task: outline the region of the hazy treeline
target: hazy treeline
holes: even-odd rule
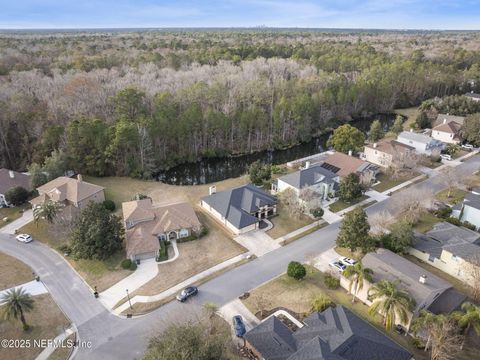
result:
[[[378,34],[357,36],[356,41],[346,41],[346,35],[289,33],[270,34],[258,32],[190,33],[153,34],[149,33],[111,34],[1,35],[0,45],[0,165],[21,170],[33,162],[41,163],[53,150],[63,149],[75,169],[90,174],[148,176],[152,170],[203,156],[223,155],[283,147],[307,140],[324,129],[331,120],[346,120],[351,117],[389,111],[396,107],[418,104],[427,98],[465,92],[480,81],[479,51],[474,48],[478,33],[454,34],[428,34],[433,40],[421,48],[425,35]],[[447,56],[440,45],[455,41],[469,49],[451,47]],[[400,42],[388,45],[389,36],[400,37]],[[391,46],[399,47],[398,52],[392,51]]]

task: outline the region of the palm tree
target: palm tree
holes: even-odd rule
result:
[[[424,351],[427,351],[430,347],[430,346],[435,328],[437,326],[443,322],[442,316],[438,315],[422,310],[419,316],[412,323],[412,329],[415,335],[420,331],[424,331],[427,335],[427,340],[425,346]]]
[[[414,299],[405,291],[397,288],[399,280],[393,282],[386,280],[382,280],[372,285],[368,292],[368,296],[373,302],[368,311],[371,316],[378,312],[384,316],[384,324],[387,331],[391,330],[396,322],[399,322],[405,324],[408,322],[408,311],[412,310],[415,304]]]
[[[60,203],[55,202],[51,200],[47,200],[41,204],[35,206],[33,210],[34,222],[38,224],[38,221],[43,218],[49,223],[53,223],[56,217],[62,206]]]
[[[364,284],[364,280],[371,282],[373,281],[372,277],[373,271],[369,268],[365,268],[361,262],[357,262],[354,266],[348,266],[343,273],[343,275],[350,280],[349,285],[349,290],[353,295],[352,299],[352,303],[355,302],[355,298],[358,292],[363,288]]]
[[[477,335],[480,335],[480,306],[473,304],[469,302],[462,303],[462,310],[465,312],[456,312],[451,315],[457,321],[459,326],[464,329],[464,338],[461,347],[463,349],[466,338],[472,326],[473,327]]]
[[[24,331],[28,330],[29,327],[25,320],[24,313],[32,310],[34,301],[28,293],[24,289],[20,287],[9,290],[1,297],[0,302],[4,308],[3,313],[5,319],[8,320],[13,317],[15,319],[20,318],[21,323],[22,321]]]

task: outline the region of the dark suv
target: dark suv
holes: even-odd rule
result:
[[[246,331],[245,325],[240,315],[235,315],[234,317],[233,315],[232,321],[236,336],[238,337],[242,337],[245,335]]]

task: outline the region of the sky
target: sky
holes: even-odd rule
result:
[[[113,28],[190,27],[258,27],[352,28],[395,29],[439,29],[480,30],[480,0],[310,0],[180,0],[176,1],[152,0],[0,0],[0,29]]]

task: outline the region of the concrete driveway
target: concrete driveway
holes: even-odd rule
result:
[[[26,210],[21,217],[4,226],[0,228],[0,232],[6,233],[7,234],[15,234],[15,230],[16,230],[33,221],[33,213],[31,209],[30,210]]]
[[[316,257],[313,259],[312,264],[314,267],[323,272],[328,272],[332,270],[332,268],[328,264],[338,259],[341,256],[333,249],[335,248],[331,248],[321,253]]]
[[[262,230],[255,230],[235,237],[235,241],[236,241],[246,248],[253,254],[254,254],[258,257],[265,255],[265,254],[281,247],[278,243]]]

